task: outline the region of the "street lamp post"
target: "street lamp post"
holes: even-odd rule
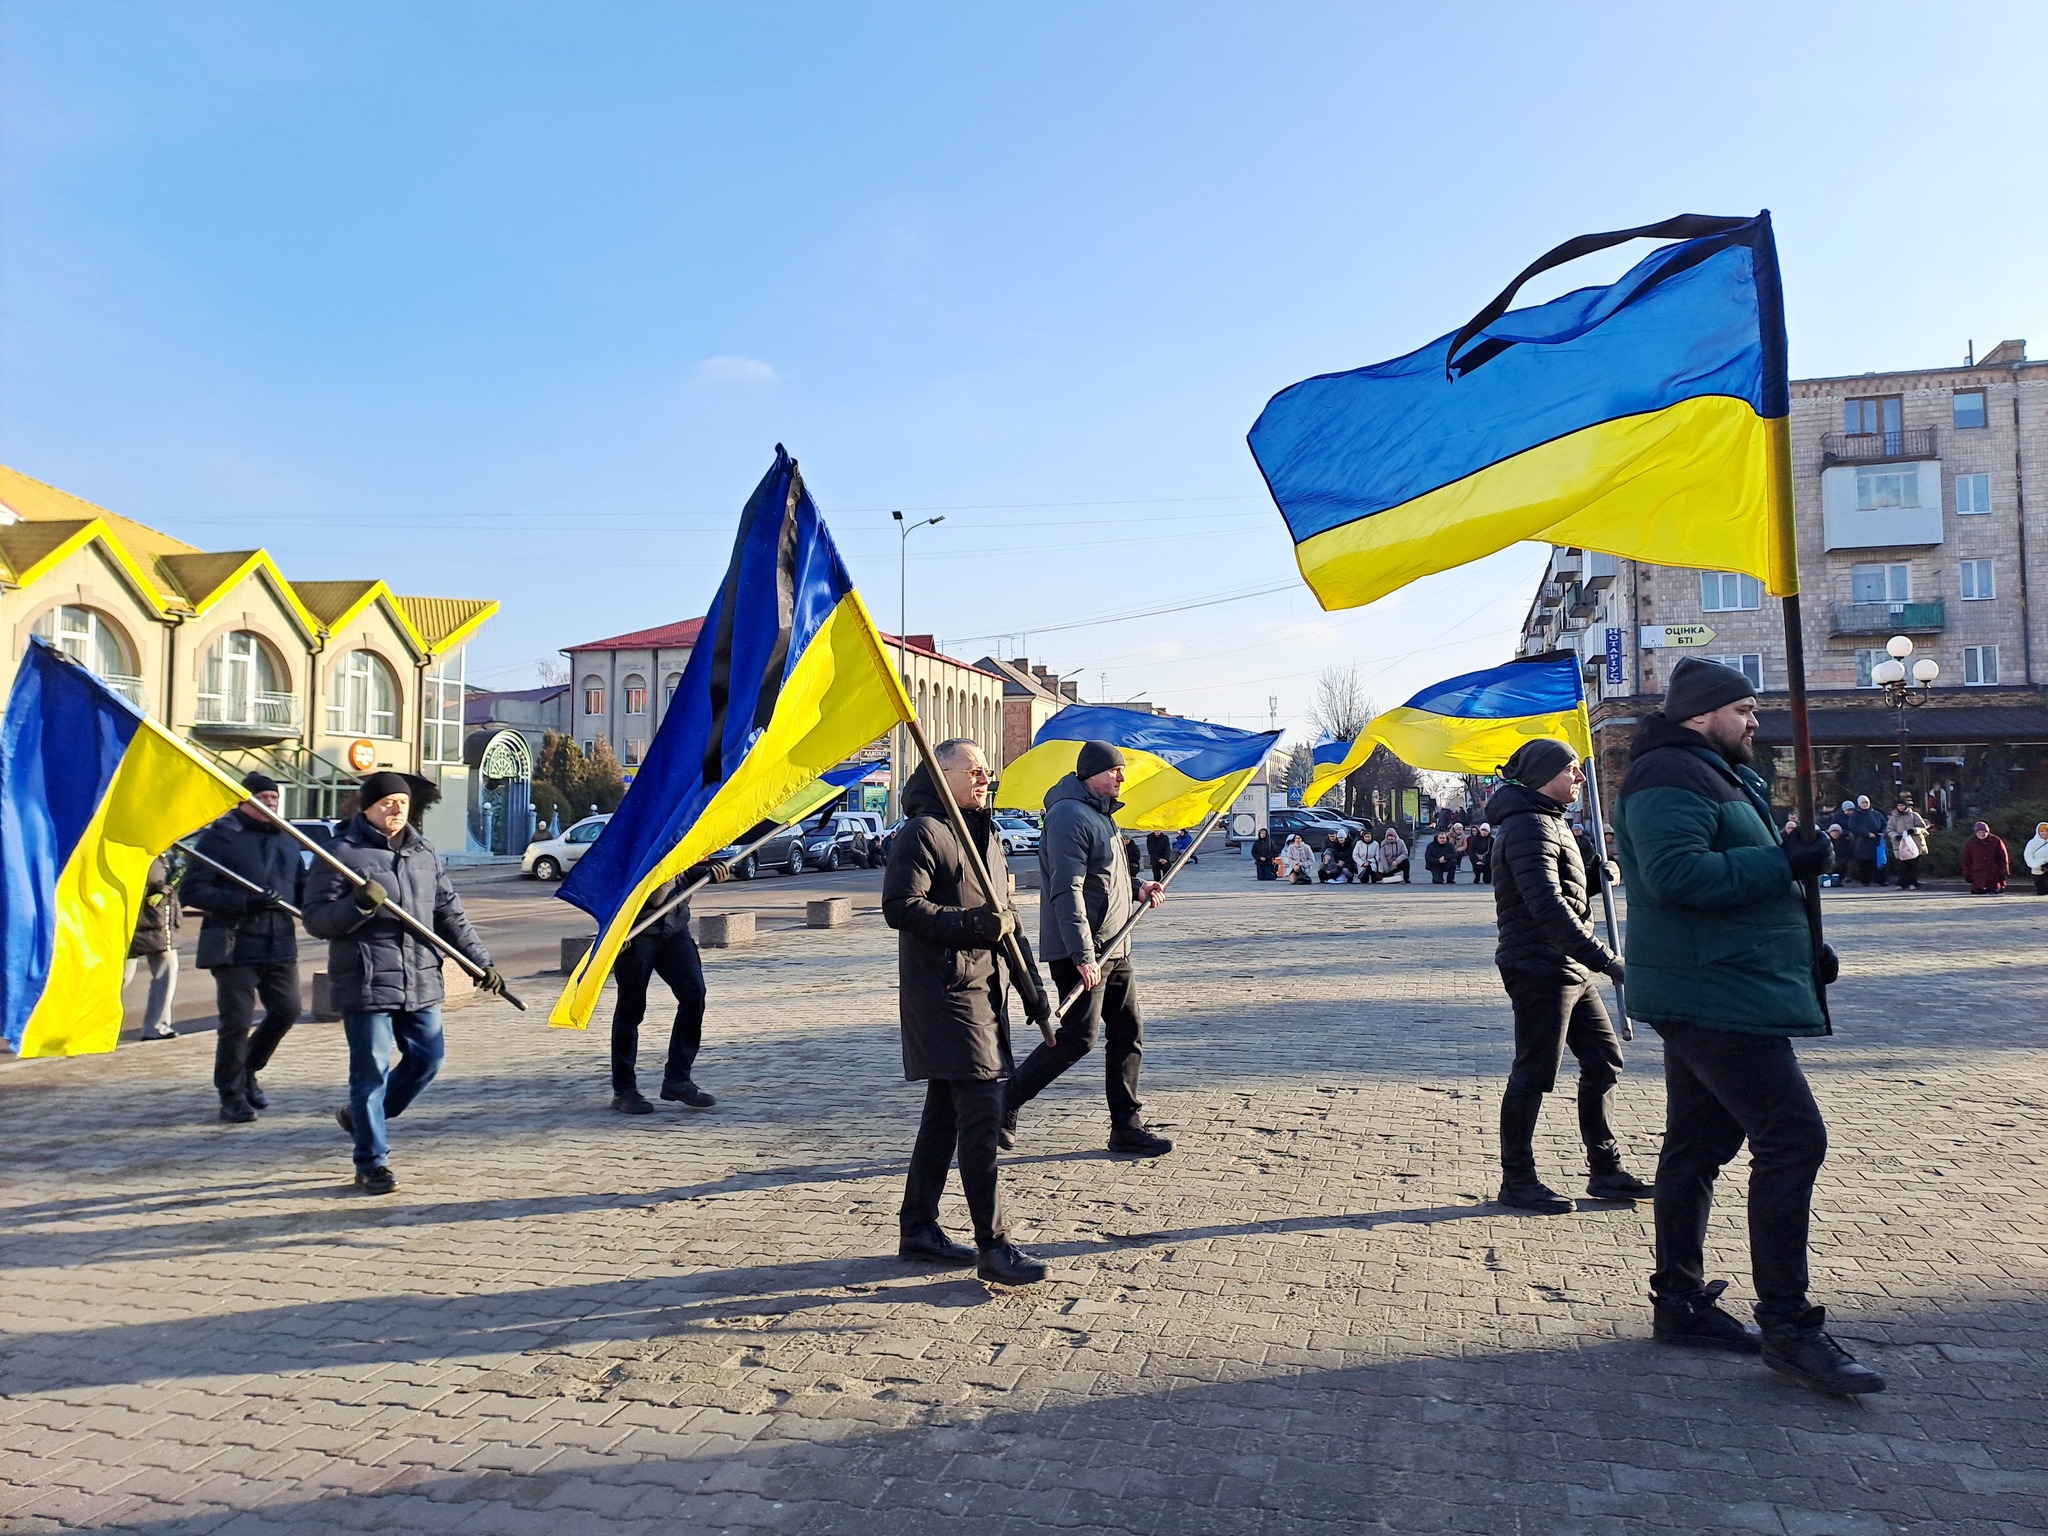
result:
[[[1910,789],[1908,758],[1910,710],[1928,702],[1932,684],[1941,670],[1933,658],[1923,657],[1911,665],[1910,676],[1917,689],[1908,684],[1907,658],[1911,656],[1915,646],[1910,638],[1899,634],[1889,640],[1886,648],[1889,659],[1874,666],[1871,673],[1872,681],[1882,687],[1885,704],[1896,711],[1898,735],[1898,768],[1895,795],[1906,795]]]
[[[899,672],[907,692],[909,688],[907,653],[907,541],[910,534],[921,528],[938,524],[945,520],[943,513],[914,523],[906,523],[902,510],[893,510],[892,517],[899,525]],[[901,816],[901,795],[904,776],[903,769],[909,758],[907,731],[901,727],[891,732],[891,765],[888,818],[892,822]]]

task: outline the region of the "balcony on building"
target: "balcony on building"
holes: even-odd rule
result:
[[[1599,601],[1598,594],[1588,589],[1580,582],[1574,581],[1567,586],[1564,599],[1565,610],[1572,619],[1581,620],[1590,619],[1597,610]]]
[[[98,673],[99,679],[114,691],[139,708],[146,710],[148,706],[144,688],[144,680],[140,677],[108,673]]]
[[[1616,556],[1590,551],[1584,556],[1583,585],[1590,591],[1601,591],[1613,585],[1620,573],[1620,561]]]
[[[1845,464],[1862,464],[1893,461],[1931,460],[1937,456],[1937,431],[1932,426],[1865,433],[1828,433],[1822,437],[1823,467]]]
[[[1835,602],[1830,605],[1831,635],[1836,637],[1939,633],[1945,628],[1945,600],[1938,599],[1898,602]]]
[[[290,693],[250,690],[221,694],[203,692],[198,696],[193,734],[202,740],[217,745],[247,745],[282,742],[299,738],[302,733],[302,701]]]

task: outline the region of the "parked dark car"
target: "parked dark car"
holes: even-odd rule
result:
[[[1298,832],[1312,849],[1321,852],[1333,830],[1354,831],[1354,825],[1341,819],[1326,816],[1312,809],[1290,808],[1269,811],[1268,824],[1276,841],[1284,841],[1289,834]]]

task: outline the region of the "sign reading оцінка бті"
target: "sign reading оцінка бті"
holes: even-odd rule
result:
[[[1659,626],[1640,626],[1639,645],[1642,649],[1679,648],[1695,648],[1705,646],[1715,638],[1716,630],[1702,624],[1678,624]]]

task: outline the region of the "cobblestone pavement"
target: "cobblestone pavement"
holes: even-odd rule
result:
[[[1149,1112],[1180,1144],[1156,1164],[1109,1160],[1095,1058],[1035,1105],[1003,1174],[1021,1239],[1057,1266],[1049,1284],[1013,1293],[894,1261],[894,1212],[920,1092],[899,1079],[890,944],[867,876],[854,928],[768,932],[753,950],[711,954],[710,1110],[631,1119],[606,1110],[603,1033],[552,1031],[495,1003],[453,1013],[445,1076],[396,1127],[397,1196],[357,1198],[330,1110],[344,1076],[338,1027],[303,1025],[265,1081],[275,1107],[252,1128],[212,1122],[206,1037],[0,1073],[0,1247],[8,1309],[0,1356],[0,1524],[11,1532],[887,1532],[1531,1532],[2014,1533],[2048,1528],[2048,995],[2042,901],[1830,892],[1829,917],[1845,959],[1835,1038],[1803,1048],[1834,1137],[1819,1193],[1815,1285],[1839,1332],[1893,1387],[1861,1403],[1824,1399],[1773,1379],[1753,1362],[1661,1349],[1646,1340],[1647,1209],[1586,1204],[1570,1218],[1517,1217],[1491,1205],[1493,1117],[1510,1047],[1484,891],[1255,887],[1240,864],[1206,860],[1142,934]],[[1661,1106],[1656,1039],[1644,1032],[1619,1099],[1636,1167],[1652,1165]],[[1715,1217],[1712,1259],[1746,1293],[1739,1196]],[[1546,1115],[1540,1154],[1553,1175],[1577,1169],[1567,1102]]]

